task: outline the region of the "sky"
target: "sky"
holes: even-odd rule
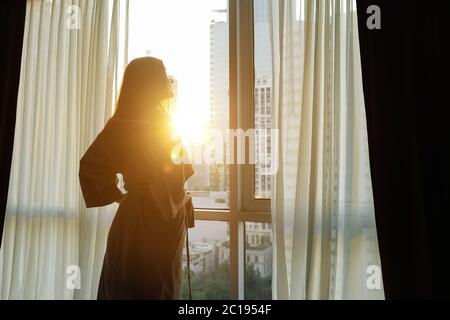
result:
[[[208,240],[214,240],[222,242],[229,240],[229,235],[228,237],[227,231],[228,223],[219,221],[207,221],[195,220],[195,228],[189,230],[189,237],[190,241],[201,241],[205,238]]]
[[[162,59],[169,75],[174,76],[178,83],[178,95],[177,112],[174,118],[175,125],[185,141],[201,139],[202,131],[207,125],[210,104],[209,95],[210,27],[210,22],[214,17],[210,10],[227,9],[227,0],[222,0],[132,0],[130,4],[129,49],[129,60],[142,56],[149,55]]]

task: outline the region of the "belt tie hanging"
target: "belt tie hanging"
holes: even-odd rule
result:
[[[190,271],[190,259],[189,246],[188,225],[187,216],[185,213],[185,218],[186,238],[185,242],[186,246],[187,263],[187,267],[188,287],[188,296],[189,300],[192,300],[191,278]]]

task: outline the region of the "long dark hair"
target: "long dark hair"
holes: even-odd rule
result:
[[[173,95],[171,88],[171,81],[167,75],[163,62],[157,58],[151,57],[142,57],[134,60],[129,63],[125,71],[115,113],[114,118],[141,120],[148,120],[153,110],[161,106],[162,101],[169,98]]]

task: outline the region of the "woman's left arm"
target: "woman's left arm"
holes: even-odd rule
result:
[[[83,196],[86,204],[87,208],[105,206],[115,202],[121,201],[124,195],[117,186],[118,182],[117,173],[114,156],[111,149],[107,145],[104,130],[96,138],[80,161],[79,178]]]

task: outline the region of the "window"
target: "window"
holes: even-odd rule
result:
[[[225,0],[192,1],[178,0],[135,0],[130,3],[129,55],[131,59],[139,56],[150,55],[163,59],[169,75],[175,79],[175,98],[169,105],[176,127],[190,153],[196,173],[187,183],[187,189],[193,194],[197,227],[189,231],[193,299],[271,299],[272,247],[270,221],[270,152],[271,148],[270,127],[271,76],[270,71],[270,46],[268,28],[268,2],[255,0],[255,7],[251,1]],[[255,141],[255,162],[237,165],[226,156],[235,151],[230,145],[230,137],[239,130],[258,129],[256,134],[250,132],[247,137],[246,154],[251,155],[251,140]],[[187,298],[186,268],[184,268],[181,298]],[[253,31],[260,44],[253,50]],[[240,137],[237,133],[233,140],[238,146]],[[264,36],[258,36],[259,29],[264,30]],[[253,69],[258,70],[258,76],[253,76]],[[186,266],[186,254],[182,265]]]
[[[196,227],[190,231],[189,238],[190,242],[189,246],[192,294],[192,299],[229,299],[230,295],[230,257],[229,234],[229,224],[225,222],[207,221],[196,221]],[[184,246],[183,257],[183,272],[181,298],[186,300],[188,296],[186,249]]]

